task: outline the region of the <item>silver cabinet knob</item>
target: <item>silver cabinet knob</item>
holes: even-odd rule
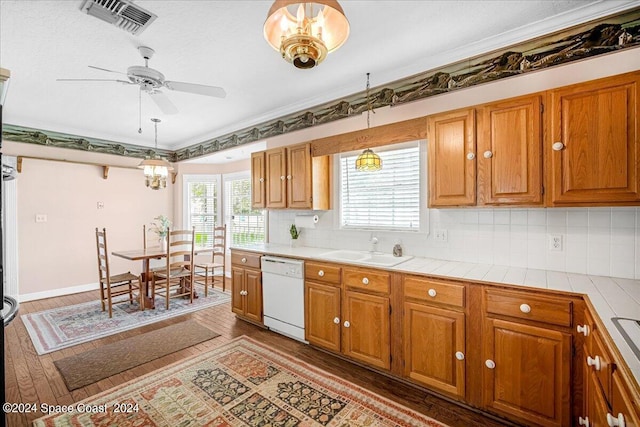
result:
[[[600,357],[596,355],[594,359],[590,356],[587,357],[587,365],[589,366],[593,366],[596,371],[600,371],[601,369],[601,362]]]
[[[245,257],[244,256],[241,260],[242,263],[246,263],[247,262],[247,258]]]
[[[560,142],[554,142],[552,145],[552,149],[555,151],[560,151],[564,149],[565,147],[564,143]]]
[[[318,276],[323,277],[325,274],[323,270],[319,270],[318,272]]]
[[[585,337],[589,335],[589,325],[585,325],[577,325],[577,329],[576,327],[578,333],[582,333]]]
[[[368,285],[369,283],[369,279],[366,277],[365,276],[362,280],[362,282],[364,285]]]
[[[458,350],[455,354],[456,359],[461,361],[464,360],[465,356],[463,352],[459,351]]]
[[[582,426],[589,427],[590,425],[588,417],[579,417],[579,419],[578,421],[580,426]]]
[[[526,304],[521,304],[520,307],[519,306],[521,312],[525,313],[529,313],[531,312],[531,308],[530,305]]]
[[[492,158],[493,154],[491,151],[488,150],[483,153],[484,158],[487,159]]]
[[[622,413],[618,413],[618,417],[615,417],[609,413],[606,414],[607,422],[609,427],[625,427],[626,425],[625,421],[624,416]]]
[[[344,327],[347,328],[351,327],[350,326],[350,322],[349,321],[345,321],[344,323]]]
[[[436,297],[437,293],[435,289],[429,289],[428,291],[428,295],[431,297]]]
[[[486,367],[490,369],[494,369],[496,365],[494,361],[490,359],[487,359],[485,362]]]
[[[339,324],[340,323],[340,319],[337,317],[336,316],[333,320],[334,325],[335,324]]]
[[[467,153],[466,157],[468,160],[472,160],[475,159],[475,154],[470,152],[471,153]]]

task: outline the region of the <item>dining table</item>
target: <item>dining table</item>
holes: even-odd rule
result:
[[[143,298],[144,304],[143,309],[151,309],[155,308],[155,303],[150,294],[149,289],[149,282],[151,277],[150,262],[153,259],[161,259],[167,257],[167,250],[158,246],[139,249],[116,251],[112,251],[111,255],[133,261],[142,261],[142,274],[141,285],[143,288]],[[194,247],[194,254],[196,255],[206,253],[210,253],[214,250],[213,248],[199,247]],[[198,297],[194,290],[194,298],[198,298]],[[184,257],[188,260],[188,256]]]

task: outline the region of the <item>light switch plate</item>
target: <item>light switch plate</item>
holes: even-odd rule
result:
[[[47,215],[45,214],[36,214],[35,218],[35,222],[38,223],[42,223],[47,222]]]

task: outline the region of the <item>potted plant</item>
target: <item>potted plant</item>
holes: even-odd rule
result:
[[[292,224],[289,231],[290,232],[291,240],[290,242],[292,247],[298,246],[297,245],[298,239],[300,235],[301,230],[298,230],[295,225],[296,224]]]
[[[164,215],[160,215],[155,218],[151,225],[150,229],[158,235],[160,246],[162,250],[167,250],[167,236],[170,228],[172,224],[170,220]]]

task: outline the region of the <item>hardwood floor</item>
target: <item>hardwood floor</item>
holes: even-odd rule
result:
[[[237,319],[230,309],[230,304],[223,304],[79,345],[40,356],[36,352],[22,321],[18,317],[5,330],[5,386],[7,402],[58,405],[68,405],[137,378],[167,365],[205,352],[241,335],[246,335],[293,355],[298,358],[451,426],[502,426],[509,425],[456,405],[415,387],[355,365],[332,355]],[[56,360],[126,338],[183,321],[190,318],[215,331],[221,336],[115,375],[70,393],[53,363]],[[19,315],[98,299],[96,291],[41,300],[21,304]],[[39,411],[25,414],[7,414],[7,426],[26,426],[42,415]]]

